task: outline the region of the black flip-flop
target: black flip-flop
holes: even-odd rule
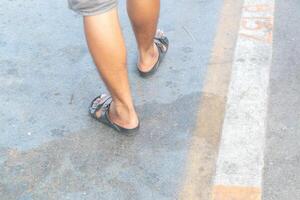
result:
[[[118,125],[112,122],[109,117],[109,109],[112,102],[112,98],[110,96],[103,94],[94,99],[91,103],[89,110],[90,115],[98,121],[112,128],[118,132],[127,134],[131,134],[135,132],[139,129],[139,123],[138,126],[136,128],[130,129],[125,128]],[[102,110],[101,115],[100,117],[97,117],[96,113],[100,110]]]
[[[163,32],[159,31],[158,30],[156,37],[155,36],[154,41],[155,45],[158,47],[159,54],[158,59],[154,66],[152,67],[150,71],[144,72],[139,69],[139,66],[137,66],[138,71],[141,76],[143,77],[147,77],[154,74],[156,72],[164,58],[168,50],[169,46],[169,41],[167,37],[165,36]]]

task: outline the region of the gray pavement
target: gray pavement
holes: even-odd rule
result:
[[[170,51],[162,67],[156,75],[149,79],[141,79],[135,70],[136,50],[133,35],[125,11],[124,1],[120,2],[121,19],[129,53],[129,73],[135,100],[142,122],[140,133],[132,137],[123,137],[91,119],[87,113],[87,107],[93,98],[105,89],[100,81],[85,44],[81,18],[67,9],[67,3],[63,1],[0,1],[0,103],[0,200],[60,199],[176,199],[182,183],[186,160],[186,156],[194,127],[205,75],[210,56],[222,1],[218,0],[208,1],[183,0],[173,1],[163,1],[160,27],[165,30],[171,41]]]
[[[300,2],[296,0],[287,1],[281,0],[277,0],[275,11],[275,25],[273,63],[271,71],[271,82],[269,99],[268,130],[266,142],[265,158],[264,189],[263,199],[268,200],[285,200],[300,199],[300,153],[299,149],[300,145],[300,58],[300,29],[299,25],[300,15],[299,11],[300,7]]]
[[[243,1],[235,2],[216,0],[207,1],[193,0],[162,1],[162,13],[160,26],[167,34],[171,42],[170,51],[158,73],[147,80],[139,77],[135,67],[136,57],[136,43],[125,10],[125,1],[120,0],[120,16],[128,50],[128,60],[129,74],[135,101],[142,123],[139,133],[130,137],[121,135],[98,123],[89,117],[87,110],[91,100],[105,90],[86,47],[81,17],[68,10],[66,1],[37,1],[5,0],[0,2],[0,181],[0,200],[82,200],[111,200],[122,199],[153,200],[193,199],[207,200],[212,190],[217,189],[213,182],[220,139],[227,94],[238,24]],[[300,3],[296,0],[287,1],[276,0],[273,51],[268,102],[267,132],[264,151],[263,200],[300,200],[300,152],[300,77],[299,73],[300,59],[300,30],[298,22],[300,18]],[[243,185],[230,185],[226,188],[221,185],[217,185],[221,195],[213,200],[232,200],[234,195],[238,200],[253,199],[256,194],[260,194],[260,188],[242,187]],[[238,169],[230,167],[225,173],[232,174]],[[240,142],[240,147],[237,151],[245,150]]]

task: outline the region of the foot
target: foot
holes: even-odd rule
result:
[[[133,129],[139,126],[139,121],[137,115],[133,106],[129,107],[120,103],[111,102],[111,103],[108,108],[108,117],[110,121],[118,126],[119,126],[126,129]],[[107,100],[107,96],[103,95],[99,98],[95,101],[97,104],[101,104]],[[100,118],[103,113],[104,115],[105,109],[99,109],[95,114],[96,118]]]
[[[149,50],[142,52],[140,52],[140,58],[139,56],[138,66],[139,70],[143,72],[147,72],[151,71],[151,70],[157,62],[159,58],[159,51],[157,46],[154,42],[152,46]]]
[[[142,76],[147,76],[153,74],[153,72],[156,72],[154,68],[158,68],[159,63],[167,52],[168,50],[169,42],[163,31],[159,30],[158,29],[154,38],[152,46],[149,49],[145,50],[139,49],[139,60],[137,65],[138,69]]]

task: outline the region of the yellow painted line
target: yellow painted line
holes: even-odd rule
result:
[[[220,16],[219,24],[217,30],[209,66],[204,84],[203,93],[201,100],[201,104],[198,112],[196,128],[195,128],[191,142],[186,167],[186,172],[182,187],[179,193],[179,199],[186,200],[206,200],[210,199],[211,194],[213,177],[215,173],[215,166],[219,143],[222,127],[226,102],[226,97],[230,80],[232,62],[239,26],[242,4],[244,3],[240,0],[224,0],[224,4]]]
[[[261,189],[256,187],[248,187],[232,186],[228,186],[218,185],[213,188],[213,191],[212,200],[261,200]]]

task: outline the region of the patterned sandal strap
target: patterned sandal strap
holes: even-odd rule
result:
[[[166,37],[164,32],[160,30],[158,30],[155,37],[154,38],[158,44],[159,42],[161,46],[162,44],[166,49],[167,51],[169,44],[169,42],[167,37]]]
[[[110,96],[103,94],[95,98],[92,102],[90,106],[90,110],[89,108],[90,113],[94,118],[98,119],[98,116],[97,118],[96,114],[99,110],[104,108],[111,104],[112,100],[111,96]]]

